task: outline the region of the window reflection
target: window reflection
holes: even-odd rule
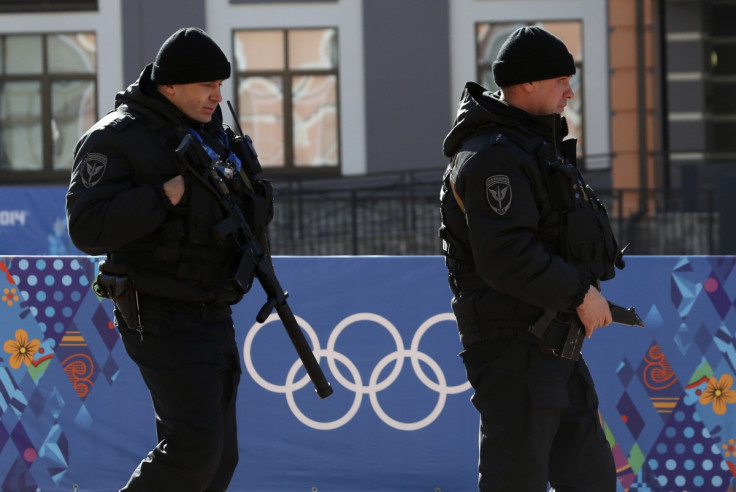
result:
[[[303,30],[293,30],[288,32],[289,46],[289,67],[293,69],[311,69],[316,68],[327,69],[336,68],[337,64],[337,42],[335,29],[327,29],[311,30],[305,29]]]
[[[2,131],[2,154],[0,164],[0,169],[33,170],[41,170],[43,166],[42,156],[41,103],[41,82],[6,82],[0,86],[0,131]]]
[[[0,157],[0,181],[22,180],[47,180],[60,179],[72,166],[72,150],[78,139],[97,119],[96,91],[96,35],[92,33],[50,33],[31,35],[0,35],[0,143],[2,147]]]
[[[257,30],[255,31],[239,31],[235,33],[235,47],[234,54],[236,69],[240,71],[281,70],[285,69],[284,35],[282,30]]]
[[[301,165],[322,166],[337,165],[338,159],[336,81],[336,76],[302,76],[295,78],[292,86],[293,108],[295,162]]]
[[[51,128],[53,163],[53,169],[71,169],[73,162],[73,149],[80,135],[94,123],[94,104],[95,92],[93,83],[86,81],[64,81],[52,83],[52,113]]]
[[[77,72],[88,73],[95,73],[96,69],[96,42],[94,34],[60,34],[47,36],[48,50],[48,71],[52,73],[73,73]]]
[[[244,131],[251,136],[257,148],[261,165],[265,167],[275,167],[284,165],[284,137],[283,90],[282,79],[278,77],[254,77],[241,78],[238,88],[239,122]]]
[[[9,74],[39,74],[43,72],[42,43],[42,38],[38,35],[15,35],[6,37],[5,48],[4,73]]]

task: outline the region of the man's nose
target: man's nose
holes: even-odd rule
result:
[[[575,94],[574,91],[571,86],[568,85],[567,89],[565,94],[566,98],[570,99],[574,97]]]

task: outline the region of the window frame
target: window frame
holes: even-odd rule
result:
[[[294,69],[289,66],[289,32],[298,31],[333,30],[336,37],[337,49],[339,53],[339,26],[321,26],[312,26],[240,28],[233,29],[231,35],[232,53],[236,53],[236,37],[239,32],[277,31],[282,36],[284,68],[279,70],[239,70],[237,63],[233,63],[233,97],[235,102],[234,106],[240,127],[247,133],[240,120],[245,116],[241,111],[238,90],[241,81],[250,77],[279,78],[283,84],[283,101],[282,105],[283,117],[283,141],[284,163],[280,166],[263,166],[271,175],[328,176],[337,176],[341,175],[343,165],[342,150],[340,88],[340,65],[337,56],[335,67],[319,69]],[[295,160],[292,82],[295,77],[334,76],[335,80],[336,136],[338,147],[337,164],[316,166],[298,165]],[[254,147],[258,150],[258,142],[254,140]]]
[[[42,148],[41,170],[26,170],[0,169],[0,184],[9,184],[30,183],[35,184],[67,182],[72,168],[54,169],[53,146],[54,146],[52,125],[53,113],[53,106],[52,95],[54,83],[68,81],[88,81],[94,85],[95,121],[99,119],[98,96],[99,87],[98,78],[99,65],[96,59],[94,73],[73,72],[57,73],[49,73],[48,68],[48,37],[69,34],[94,34],[97,46],[97,32],[90,30],[77,30],[73,31],[6,33],[0,34],[0,40],[4,40],[11,36],[41,36],[42,71],[37,74],[6,74],[4,68],[0,66],[0,94],[6,82],[38,82],[40,86],[40,122],[42,133],[41,149]],[[1,51],[5,49],[6,43],[2,42],[0,46]],[[0,125],[0,139],[4,130]],[[5,60],[4,52],[0,59]],[[95,58],[99,53],[95,52]]]

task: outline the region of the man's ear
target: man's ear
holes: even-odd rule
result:
[[[157,86],[159,91],[160,92],[166,96],[171,96],[175,91],[175,87],[174,85],[166,84],[161,84]]]

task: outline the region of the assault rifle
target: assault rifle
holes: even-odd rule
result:
[[[240,208],[236,205],[224,180],[224,176],[220,174],[214,165],[208,166],[205,176],[194,170],[187,160],[187,154],[193,141],[191,134],[187,134],[174,151],[184,164],[210,189],[216,193],[228,217],[215,226],[216,234],[223,238],[231,235],[240,249],[241,258],[234,276],[234,281],[243,293],[250,289],[254,275],[258,279],[268,299],[256,316],[258,323],[264,323],[274,308],[282,322],[320,398],[325,398],[332,394],[333,390],[326,379],[287,302],[288,293],[281,288],[274,271],[270,258],[252,231]],[[245,157],[249,162],[242,162],[243,165],[261,168],[249,138],[242,137],[242,131],[234,143],[247,146]]]
[[[585,329],[578,317],[572,314],[571,324],[561,349],[555,351],[556,355],[565,358],[577,361],[580,356],[585,336]],[[608,301],[608,304],[612,315],[613,323],[631,326],[636,326],[645,327],[645,323],[636,312],[634,307],[625,308]],[[541,339],[550,323],[557,315],[557,311],[553,310],[547,310],[543,316],[535,323],[529,327],[529,332]]]

